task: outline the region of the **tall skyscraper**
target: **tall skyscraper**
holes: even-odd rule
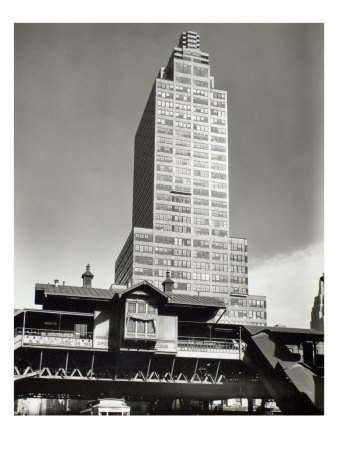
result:
[[[314,298],[314,302],[313,307],[311,312],[311,316],[310,327],[314,329],[319,331],[324,332],[324,273],[319,280],[319,284],[318,295]]]
[[[175,291],[182,294],[222,297],[229,306],[228,317],[222,319],[228,322],[266,324],[266,297],[248,295],[248,266],[247,239],[229,236],[228,136],[227,127],[227,92],[216,88],[210,71],[209,54],[201,51],[199,34],[187,30],[181,36],[166,66],[161,68],[152,88],[135,137],[133,203],[132,230],[115,264],[115,283],[121,284],[136,283],[145,279],[159,288],[168,270],[175,283]],[[258,307],[257,315],[249,317],[252,306]]]

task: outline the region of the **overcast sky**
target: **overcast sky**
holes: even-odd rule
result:
[[[311,308],[323,266],[323,26],[319,24],[17,24],[15,28],[15,307],[31,307],[34,303],[34,284],[51,282],[56,278],[71,285],[82,285],[81,275],[89,261],[95,276],[92,286],[106,288],[114,281],[114,263],[131,228],[134,136],[154,80],[161,66],[165,65],[183,30],[192,29],[201,35],[201,51],[209,52],[216,88],[228,90],[230,215],[231,236],[248,237],[249,257],[249,293],[268,296],[268,324],[282,323],[292,326],[309,326]]]

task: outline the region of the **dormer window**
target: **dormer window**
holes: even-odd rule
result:
[[[128,312],[133,313],[137,312],[136,311],[136,303],[134,302],[128,302]]]
[[[140,313],[146,313],[146,304],[144,303],[138,303],[137,306],[137,312]]]
[[[150,301],[143,298],[126,299],[125,320],[125,339],[131,339],[152,340],[157,338],[157,327],[158,313],[156,305],[150,303]]]

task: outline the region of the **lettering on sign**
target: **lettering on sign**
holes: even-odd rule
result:
[[[108,339],[106,338],[96,338],[95,341],[95,347],[100,348],[108,348]]]

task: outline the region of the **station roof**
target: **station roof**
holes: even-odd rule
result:
[[[144,287],[148,290],[152,290],[166,299],[168,305],[192,306],[201,307],[224,308],[225,306],[224,301],[220,298],[196,296],[185,294],[176,294],[174,293],[170,296],[145,280],[131,287],[127,288],[121,287],[121,289],[115,287],[112,289],[102,289],[90,287],[84,287],[61,285],[45,284],[37,283],[35,287],[36,294],[41,294],[46,297],[48,296],[57,297],[82,299],[111,301],[115,297],[122,297],[124,294],[131,293]]]
[[[254,335],[263,332],[278,334],[291,334],[295,335],[300,334],[298,335],[305,334],[311,336],[315,335],[319,337],[325,334],[315,329],[307,328],[300,328],[278,327],[260,326],[242,325],[251,335]]]
[[[64,285],[42,284],[39,283],[35,285],[35,291],[42,291],[45,296],[51,295],[49,296],[71,297],[92,299],[96,299],[111,300],[116,292],[112,291],[108,289],[103,289],[88,287],[81,287]]]
[[[222,299],[210,297],[205,297],[189,295],[181,294],[173,294],[171,298],[168,298],[168,304],[173,304],[182,305],[210,307],[223,308],[225,307],[224,301]]]

